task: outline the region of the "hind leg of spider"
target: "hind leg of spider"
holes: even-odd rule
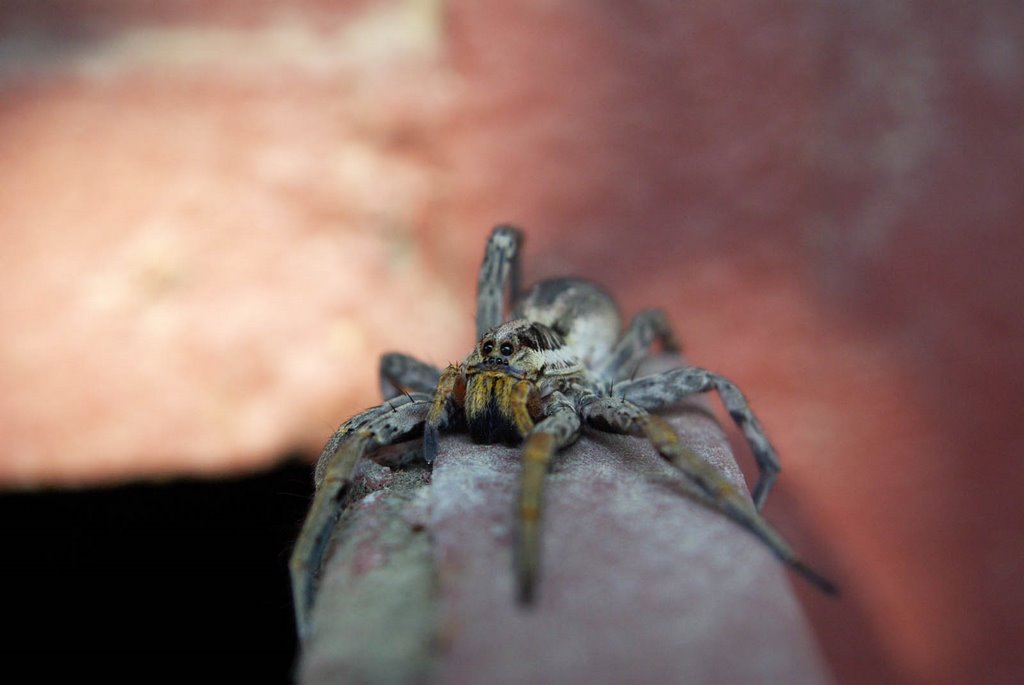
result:
[[[552,456],[579,436],[581,422],[573,406],[559,396],[546,408],[547,417],[536,424],[528,436],[523,447],[520,486],[517,505],[517,529],[515,555],[515,567],[518,600],[525,605],[531,605],[535,599],[540,566],[541,542],[541,520],[544,483]]]
[[[318,487],[289,562],[297,626],[301,637],[308,637],[310,630],[309,613],[312,607],[315,594],[315,578],[319,571],[330,535],[341,512],[344,498],[350,487],[355,469],[360,459],[372,451],[397,442],[423,425],[429,405],[429,397],[421,394],[401,397],[362,413],[342,426],[326,445],[320,458]]]
[[[631,402],[617,398],[601,398],[585,403],[583,410],[584,419],[589,425],[618,432],[638,430],[652,443],[659,453],[698,486],[710,504],[757,537],[783,562],[826,594],[835,595],[838,591],[833,584],[801,561],[781,536],[757,511],[740,489],[733,485],[725,476],[680,442],[675,430],[663,419],[653,415]]]
[[[653,342],[657,340],[665,352],[679,352],[679,344],[663,311],[656,309],[643,310],[635,315],[624,334],[619,338],[608,357],[597,370],[598,375],[609,381],[614,381],[631,376],[648,353]]]
[[[478,279],[476,325],[476,334],[478,340],[490,329],[504,322],[506,294],[512,303],[518,298],[520,281],[519,274],[519,253],[523,235],[519,230],[509,225],[499,225],[493,229],[488,241]]]
[[[769,492],[781,468],[777,454],[745,397],[736,385],[727,379],[705,369],[694,367],[684,367],[622,383],[615,387],[615,395],[650,411],[670,407],[689,395],[716,390],[730,416],[744,434],[759,468],[760,475],[752,496],[757,509],[761,510]]]
[[[441,374],[440,370],[409,355],[401,353],[389,353],[382,355],[380,360],[379,371],[381,393],[385,401],[394,398],[409,391],[414,392],[433,393],[436,387]]]

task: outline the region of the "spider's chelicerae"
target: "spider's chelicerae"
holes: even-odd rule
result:
[[[388,354],[381,359],[381,385],[386,401],[344,422],[325,446],[315,469],[317,492],[290,561],[299,632],[306,633],[317,575],[327,542],[361,457],[423,432],[422,458],[431,465],[437,452],[439,432],[466,429],[476,442],[523,444],[515,560],[519,601],[532,603],[538,578],[541,504],[544,478],[553,455],[577,439],[584,425],[612,432],[640,434],[701,489],[710,503],[759,538],[780,559],[827,594],[836,594],[835,586],[804,564],[759,513],[780,468],[776,453],[737,385],[703,368],[686,366],[639,378],[630,378],[656,340],[667,351],[677,351],[676,341],[661,310],[643,310],[623,333],[618,308],[610,296],[590,281],[572,278],[546,279],[522,294],[518,292],[521,233],[511,226],[497,226],[489,238],[479,276],[477,296],[477,343],[465,360],[442,371],[404,354]],[[649,412],[670,407],[689,395],[716,390],[729,414],[745,434],[761,472],[751,499],[680,441],[668,422]],[[513,304],[512,318],[505,322],[503,313],[506,296]]]

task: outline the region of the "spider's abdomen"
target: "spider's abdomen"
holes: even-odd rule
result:
[[[534,425],[531,413],[537,411],[536,391],[531,383],[498,371],[483,371],[472,375],[467,380],[464,410],[469,433],[475,442],[489,444],[500,443],[518,445]]]
[[[599,286],[587,280],[575,278],[559,278],[542,281],[529,289],[515,307],[514,316],[543,324],[564,338],[566,348],[586,366],[592,368],[600,363],[609,353],[620,335],[622,324],[618,308],[611,296]]]

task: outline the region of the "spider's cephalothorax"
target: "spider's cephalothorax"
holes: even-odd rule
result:
[[[520,232],[509,226],[499,226],[490,235],[477,285],[477,344],[464,361],[441,370],[403,354],[388,354],[381,359],[381,380],[385,403],[362,412],[342,425],[323,449],[315,474],[317,493],[290,561],[298,627],[305,636],[308,630],[307,612],[312,604],[316,577],[330,533],[359,458],[423,431],[423,460],[433,463],[441,431],[466,428],[476,442],[522,444],[523,462],[517,508],[516,571],[519,600],[528,605],[534,599],[539,568],[540,516],[544,477],[553,454],[578,438],[584,425],[603,430],[641,435],[700,488],[709,502],[764,542],[785,563],[830,595],[837,592],[832,584],[805,565],[759,512],[779,470],[777,455],[737,385],[703,368],[683,366],[658,374],[632,378],[656,340],[667,352],[678,349],[665,316],[657,309],[638,313],[623,332],[618,308],[606,292],[588,280],[564,278],[543,281],[521,295],[518,291]],[[751,499],[681,442],[669,424],[649,411],[671,407],[689,395],[715,390],[746,437],[761,472]],[[513,304],[513,318],[505,322],[503,310],[507,296]]]

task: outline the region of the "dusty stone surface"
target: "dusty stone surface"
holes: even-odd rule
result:
[[[395,471],[369,463],[362,470],[361,482],[369,491],[355,492],[353,500],[334,531],[330,565],[325,567],[313,616],[316,627],[297,666],[297,681],[305,683],[424,683],[435,670],[438,623],[431,542],[426,521],[429,515],[429,473],[424,467]]]
[[[542,572],[538,603],[527,612],[515,602],[511,552],[514,501],[520,463],[517,449],[475,445],[462,435],[445,438],[429,484],[405,499],[404,486],[389,486],[356,503],[339,528],[314,611],[317,628],[301,661],[302,682],[573,683],[829,683],[830,676],[781,566],[753,537],[684,494],[687,484],[650,448],[637,438],[589,432],[556,459],[546,487]],[[740,484],[743,480],[716,421],[696,407],[672,419],[686,443]],[[410,659],[406,645],[433,646]],[[413,536],[381,532],[397,528],[406,532],[423,525]],[[398,497],[407,503],[399,510],[390,504]]]
[[[489,680],[513,683],[634,683],[829,682],[822,659],[779,565],[754,540],[718,516],[649,478],[670,475],[651,449],[637,449],[630,438],[588,436],[558,460],[547,485],[541,585],[536,609],[525,613],[515,604],[510,544],[518,463],[516,450],[493,448],[480,453],[464,440],[435,472],[433,520],[439,562],[444,632],[448,647],[439,682],[471,683]],[[731,462],[722,435],[699,428],[686,431],[687,443],[720,465]]]

